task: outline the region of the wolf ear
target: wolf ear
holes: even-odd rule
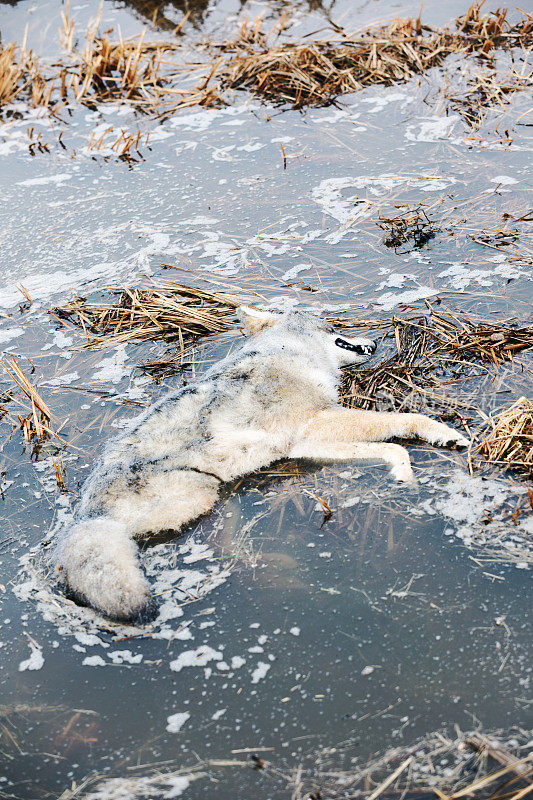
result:
[[[240,306],[237,310],[237,315],[248,331],[252,335],[256,335],[280,320],[278,315],[245,306]]]

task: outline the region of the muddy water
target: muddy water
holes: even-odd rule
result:
[[[498,531],[519,543],[525,528],[509,523],[509,513],[523,500],[525,487],[496,472],[469,479],[463,455],[415,445],[410,448],[419,483],[414,490],[396,487],[381,466],[282,466],[233,488],[212,515],[177,538],[148,547],[142,557],[163,607],[160,617],[148,632],[114,627],[64,601],[47,572],[44,542],[75,505],[80,485],[101,445],[143,406],[183,380],[179,375],[156,387],[134,365],[161,352],[159,345],[86,351],[78,333],[56,324],[46,310],[74,295],[105,297],[111,284],[141,283],[154,276],[199,283],[205,279],[256,292],[262,305],[385,315],[416,299],[439,297],[482,313],[525,320],[531,309],[531,265],[471,241],[469,233],[499,224],[504,211],[519,216],[528,206],[525,96],[515,96],[508,109],[509,137],[503,136],[495,114],[475,133],[442,100],[443,73],[437,70],[419,83],[362,91],[333,108],[296,112],[270,108],[240,94],[229,108],[186,110],[162,124],[137,117],[123,105],[73,110],[61,124],[66,150],[58,146],[48,123],[21,106],[0,129],[1,231],[0,346],[8,356],[15,354],[54,412],[54,421],[69,445],[63,452],[68,493],[56,489],[50,448],[32,456],[6,419],[2,424],[2,506],[0,676],[3,733],[0,793],[19,798],[54,797],[89,775],[124,776],[133,764],[161,764],[162,771],[196,767],[199,759],[247,760],[249,747],[280,766],[293,766],[318,748],[349,740],[360,759],[445,725],[504,727],[530,723],[528,639],[529,573],[519,555],[505,566],[481,545],[487,512],[503,518]],[[434,217],[455,222],[420,250],[397,252],[384,246],[376,221],[402,203],[434,203]],[[27,21],[31,45],[47,56],[57,54],[58,3],[0,5],[2,40],[20,39]],[[246,766],[210,768],[209,775],[175,788],[193,799],[214,790],[219,798],[285,796],[282,788]],[[295,5],[299,35],[339,18],[350,28],[418,10],[411,3],[379,4]],[[233,26],[237,3],[195,4],[189,32],[191,37]],[[522,357],[523,373],[496,386],[486,382],[479,403],[489,409],[527,391],[531,362]],[[122,127],[152,134],[132,163],[117,161],[110,147]],[[237,333],[198,346],[185,376],[188,381],[235,344]],[[130,34],[140,29],[140,4],[104,5],[104,20]],[[51,152],[29,154],[28,131],[40,131]],[[82,3],[71,8],[82,31],[96,4]],[[88,148],[91,133],[111,129],[98,153]],[[276,14],[277,5],[245,4],[244,12]],[[444,22],[444,4],[426,10],[428,23]],[[179,23],[182,7],[177,3],[165,6],[166,17]],[[22,306],[21,283],[34,299],[30,308]],[[334,513],[326,519],[316,498],[327,501]],[[446,5],[446,17],[464,10],[456,3]],[[464,63],[447,66],[458,81]]]

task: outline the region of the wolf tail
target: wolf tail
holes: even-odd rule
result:
[[[154,618],[158,607],[151,596],[148,582],[144,576],[139,562],[137,546],[127,531],[126,526],[109,517],[101,516],[78,520],[62,534],[53,556],[54,564],[76,600],[86,604],[116,621],[142,624]]]

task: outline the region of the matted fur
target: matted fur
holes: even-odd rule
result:
[[[376,347],[372,340],[337,333],[329,324],[309,314],[298,312],[279,314],[241,309],[241,318],[252,335],[242,346],[210,370],[194,384],[169,394],[138,417],[123,433],[109,443],[85,483],[73,525],[60,534],[53,560],[74,595],[110,617],[122,620],[142,620],[154,612],[148,585],[142,571],[134,538],[166,529],[178,529],[210,510],[217,500],[220,484],[265,466],[280,458],[299,457],[321,461],[382,460],[389,464],[394,478],[408,482],[414,479],[407,450],[399,445],[384,442],[388,438],[417,436],[435,444],[468,444],[463,436],[443,424],[419,414],[381,413],[342,408],[338,403],[337,389],[342,365],[364,362]]]

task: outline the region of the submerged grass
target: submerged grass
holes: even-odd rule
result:
[[[483,123],[489,110],[499,106],[503,110],[509,103],[511,97],[518,92],[533,88],[533,67],[528,57],[524,57],[522,67],[519,71],[514,64],[507,72],[500,73],[497,69],[486,69],[479,72],[468,80],[462,96],[458,96],[455,92],[449,94],[449,100],[451,108],[459,113],[471,128],[477,128]],[[529,50],[527,56],[531,55]]]
[[[529,225],[533,220],[533,209],[517,216],[505,211],[499,224],[484,228],[471,235],[472,240],[479,244],[506,254],[510,262],[521,262],[527,264],[533,264],[533,248],[530,243],[533,232]]]
[[[369,760],[360,760],[354,752],[355,745],[349,741],[311,753],[292,767],[270,760],[272,747],[259,748],[257,753],[250,748],[232,750],[229,758],[198,760],[190,767],[152,764],[131,766],[119,778],[98,774],[86,778],[78,785],[74,784],[60,795],[59,800],[81,799],[92,800],[106,796],[126,795],[133,800],[175,786],[186,787],[190,781],[207,778],[212,780],[227,770],[249,770],[252,783],[254,771],[261,785],[270,778],[284,795],[295,800],[338,800],[342,798],[358,798],[362,800],[432,798],[451,800],[468,797],[478,800],[520,800],[532,790],[532,756],[527,754],[527,731],[513,729],[506,743],[503,731],[487,736],[478,731],[467,734],[456,728],[455,732],[439,731],[427,735],[410,746],[405,745],[390,749]]]
[[[384,231],[382,239],[386,246],[392,248],[399,254],[408,252],[412,249],[419,249],[433,238],[439,229],[421,205],[411,209],[408,204],[402,204],[398,209],[403,208],[399,213],[392,217],[380,216],[376,224]]]

